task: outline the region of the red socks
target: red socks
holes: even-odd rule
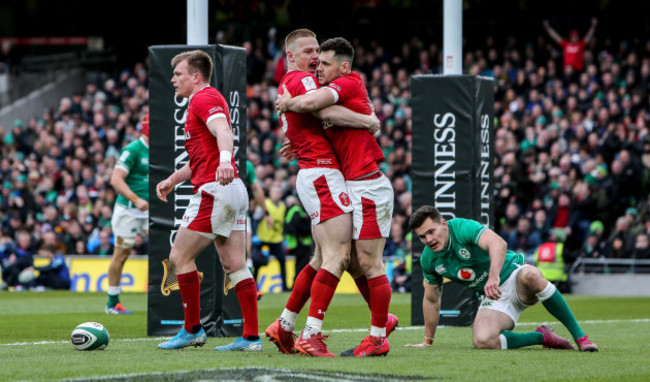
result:
[[[177,275],[178,282],[184,309],[184,329],[190,333],[195,333],[201,328],[200,315],[200,279],[197,271]],[[258,326],[257,289],[255,281],[251,278],[238,282],[235,289],[242,313],[243,319],[243,337],[249,339],[257,339],[259,335]]]
[[[285,308],[290,311],[295,313],[299,313],[309,299],[311,294],[311,288],[317,272],[310,264],[307,264],[299,274],[294,283],[293,289],[287,302]]]
[[[249,340],[259,339],[257,294],[257,286],[255,280],[252,278],[248,278],[239,282],[235,287],[236,292],[243,318],[243,330],[242,337]]]
[[[390,302],[392,290],[388,279],[386,275],[382,275],[368,280],[368,285],[370,297],[371,317],[371,325],[380,328],[385,328],[387,321]]]
[[[355,279],[354,278],[355,284],[356,284],[358,289],[367,303],[370,308],[370,293],[368,285],[368,281],[366,277],[362,276]]]
[[[338,278],[326,270],[321,268],[317,273],[314,279],[311,291],[311,298],[312,300],[309,309],[309,316],[316,318],[322,321],[339,282]]]
[[[198,272],[196,270],[191,272],[182,274],[176,274],[184,309],[184,329],[190,333],[195,333],[199,331],[201,327],[200,316],[200,280]]]

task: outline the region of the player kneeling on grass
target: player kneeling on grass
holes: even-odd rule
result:
[[[533,345],[542,345],[546,348],[565,349],[574,349],[573,345],[567,340],[558,336],[546,325],[539,326],[536,331],[525,333],[516,333],[512,331],[522,311],[540,301],[548,311],[566,327],[573,337],[580,351],[598,352],[598,347],[588,339],[563,297],[553,284],[544,278],[537,267],[526,264],[523,255],[508,250],[506,242],[494,232],[476,221],[458,218],[446,221],[435,207],[425,205],[416,210],[409,219],[409,226],[426,246],[420,260],[424,277],[424,289],[423,307],[425,322],[425,342],[418,344],[405,346],[428,347],[432,345],[439,318],[443,277],[476,291],[481,297],[481,303],[473,325],[473,339],[475,347],[482,349],[513,349]]]

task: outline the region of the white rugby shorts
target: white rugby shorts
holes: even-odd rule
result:
[[[122,204],[116,203],[113,212],[111,223],[112,231],[116,237],[127,238],[135,238],[137,234],[146,235],[148,232],[148,211],[141,211],[134,207],[128,208]]]
[[[359,240],[385,238],[389,236],[394,203],[394,194],[391,182],[383,174],[377,178],[368,180],[346,181],[346,182],[353,208],[353,229],[352,240]]]
[[[246,189],[241,179],[237,178],[224,187],[217,182],[212,182],[202,185],[192,197],[183,217],[181,226],[201,234],[213,240],[217,235],[226,237],[230,236],[231,231],[246,230],[246,217],[248,206],[248,197]]]
[[[313,225],[316,225],[331,218],[347,213],[352,212],[352,207],[345,181],[342,174],[338,169],[328,168],[309,168],[299,170],[296,181],[296,186],[299,198],[309,216]]]
[[[509,316],[513,321],[516,324],[522,312],[527,308],[531,306],[522,302],[517,295],[516,286],[516,281],[517,275],[523,266],[529,266],[525,264],[513,271],[506,281],[500,286],[500,289],[502,294],[500,300],[493,300],[483,296],[481,298],[481,303],[478,310],[489,309],[501,312]]]

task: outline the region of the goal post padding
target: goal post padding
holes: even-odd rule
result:
[[[192,186],[189,181],[182,183],[167,198],[168,202],[164,203],[156,197],[156,185],[176,170],[184,166],[189,161],[184,146],[184,126],[189,99],[177,97],[171,83],[172,73],[171,60],[177,54],[187,50],[200,49],[208,53],[213,58],[214,68],[210,84],[222,93],[228,103],[234,139],[234,149],[240,176],[244,179],[246,171],[246,130],[245,126],[246,106],[246,56],[244,48],[221,45],[191,46],[185,45],[149,46],[150,161],[149,184],[150,206],[148,307],[147,334],[151,336],[167,336],[176,334],[183,324],[184,316],[179,290],[172,291],[167,297],[161,293],[161,285],[163,274],[162,260],[168,258],[173,241],[192,193]],[[203,273],[201,288],[201,322],[208,336],[239,337],[242,332],[242,316],[234,289],[225,296],[223,286],[224,274],[214,245],[209,245],[196,259],[197,268]]]
[[[463,75],[417,75],[411,77],[412,115],[412,153],[413,211],[425,204],[437,206],[446,220],[459,217],[477,220],[492,229],[494,220],[493,183],[494,100],[493,87],[494,83],[491,78]],[[455,283],[444,282],[439,325],[466,326],[472,324],[478,307],[478,299],[476,293]],[[412,325],[423,325],[422,300],[424,292],[422,269],[419,261],[424,247],[417,236],[413,234],[412,301]]]

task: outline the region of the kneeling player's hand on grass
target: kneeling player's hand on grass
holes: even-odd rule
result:
[[[428,344],[424,342],[416,344],[407,344],[404,346],[408,347],[412,347],[425,348],[432,347],[432,344]]]

